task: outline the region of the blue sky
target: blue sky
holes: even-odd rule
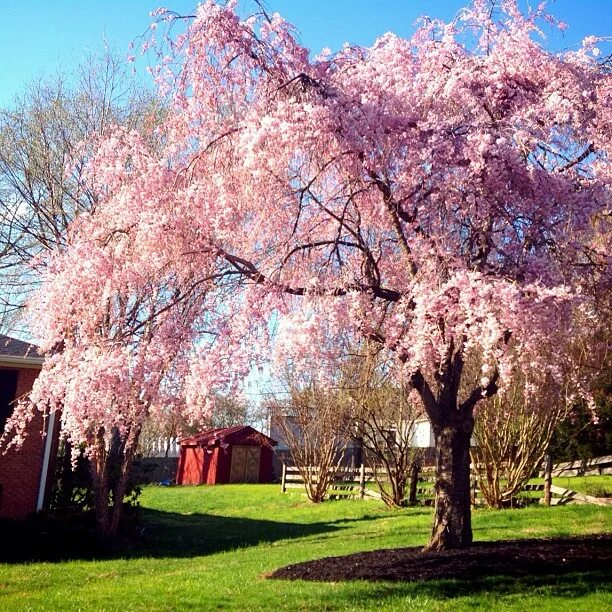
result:
[[[161,4],[183,14],[191,12],[196,3],[191,0],[19,0],[0,0],[0,105],[5,105],[22,89],[25,82],[61,69],[66,70],[87,52],[102,48],[104,40],[126,53],[129,42],[144,32],[150,23],[149,12]],[[468,0],[265,0],[270,11],[277,11],[297,26],[303,43],[316,53],[326,46],[336,50],[345,42],[368,45],[384,32],[393,31],[400,35],[409,35],[417,18],[421,15],[451,19]],[[585,35],[612,36],[612,0],[558,0],[549,2],[549,10],[558,18],[568,23],[569,27],[563,37],[549,29],[547,45],[553,51],[578,44]],[[249,13],[255,5],[253,0],[242,0],[243,9]],[[601,51],[610,52],[610,46],[606,45]],[[520,0],[524,7],[527,0]]]

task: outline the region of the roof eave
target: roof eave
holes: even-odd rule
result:
[[[45,360],[41,357],[24,357],[4,355],[0,355],[0,366],[5,367],[32,368],[30,369],[41,369]]]

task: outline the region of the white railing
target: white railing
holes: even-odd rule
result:
[[[147,445],[146,455],[150,457],[178,457],[180,453],[179,439],[176,437],[159,437],[159,438],[151,440]]]

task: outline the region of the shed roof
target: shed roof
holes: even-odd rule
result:
[[[264,434],[249,426],[239,426],[224,428],[217,428],[206,430],[193,436],[187,437],[180,440],[180,446],[202,446],[206,447],[225,446],[232,444],[257,445],[260,446],[276,446],[277,442]]]

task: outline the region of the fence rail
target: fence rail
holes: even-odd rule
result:
[[[599,498],[554,485],[551,485],[550,489],[552,494],[558,496],[551,499],[551,505],[562,505],[574,503],[579,503],[592,504],[602,506],[607,506],[612,505],[612,498]],[[546,489],[544,484],[525,484],[520,491],[529,492],[542,492]]]
[[[552,476],[574,476],[597,475],[612,475],[612,455],[589,459],[558,463],[552,467]]]
[[[353,468],[342,468],[335,473],[328,494],[329,498],[359,497],[361,499],[368,497],[380,499],[380,493],[367,488],[367,484],[375,481],[377,470],[363,465]],[[296,467],[283,464],[281,483],[281,492],[285,493],[289,488],[304,488],[305,484],[302,471],[307,471],[313,474],[316,482],[316,475],[320,470],[316,467],[306,467],[301,470]],[[420,473],[419,482],[434,481],[432,469],[425,469]],[[388,482],[387,477],[378,470],[378,480],[382,482]]]
[[[328,493],[328,498],[356,498],[363,499],[367,497],[381,499],[380,493],[369,488],[365,485],[375,481],[376,470],[362,465],[355,468],[342,468],[336,472]],[[561,505],[577,503],[605,506],[612,506],[612,498],[598,498],[554,485],[550,485],[550,505]],[[305,483],[300,468],[283,464],[281,484],[281,492],[285,494],[288,488],[305,488]],[[421,498],[421,503],[428,505],[433,504],[434,487],[417,487],[417,493]],[[541,493],[546,494],[546,484],[525,484],[518,492]],[[431,467],[426,467],[419,473],[419,483],[435,481],[434,472]],[[471,494],[474,505],[484,503],[484,499],[479,496],[480,492],[476,485],[476,480],[472,478]],[[319,469],[315,467],[302,468],[317,476]],[[612,459],[603,457],[601,461],[592,465],[607,465],[607,459]],[[381,477],[380,470],[378,480],[382,482],[388,482],[388,478]],[[555,474],[559,466],[554,466],[551,471]],[[546,502],[543,496],[539,503]]]

